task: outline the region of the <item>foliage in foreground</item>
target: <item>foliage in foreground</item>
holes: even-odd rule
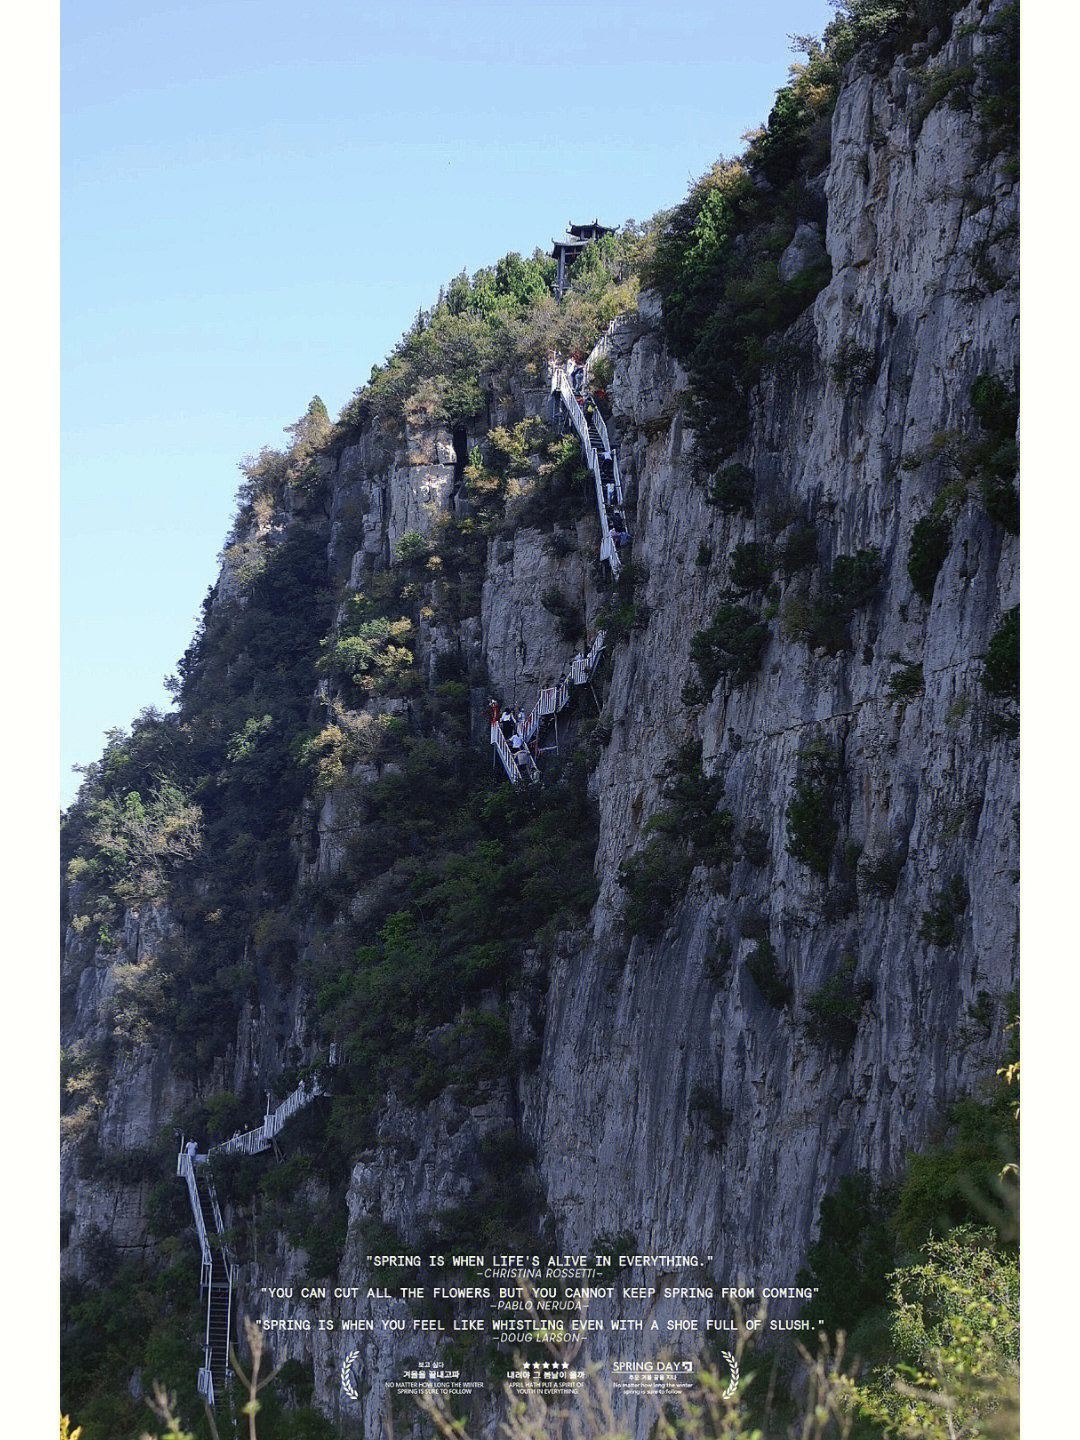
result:
[[[880,1424],[884,1433],[930,1440],[954,1440],[958,1436],[1010,1437],[1016,1434],[1019,1348],[1019,1272],[1016,1258],[997,1249],[993,1230],[961,1227],[942,1239],[927,1242],[919,1263],[896,1271],[890,1279],[891,1338],[896,1358],[856,1391],[861,1415]]]
[[[732,1354],[719,1362],[700,1354],[693,1386],[656,1412],[652,1433],[664,1440],[869,1440],[1011,1440],[1018,1434],[1018,1272],[1015,1260],[995,1250],[992,1233],[965,1227],[925,1246],[918,1262],[891,1276],[890,1333],[895,1350],[894,1361],[862,1379],[858,1363],[847,1358],[842,1334],[832,1348],[822,1333],[817,1358],[798,1346],[803,1373],[798,1386],[779,1384],[776,1372],[766,1389],[756,1371],[749,1331],[740,1314]],[[539,1394],[506,1384],[504,1433],[511,1440],[550,1440],[564,1433],[566,1419]],[[578,1401],[573,1434],[583,1440],[622,1440],[626,1433],[615,1418],[612,1394],[593,1367],[587,1367],[587,1379]],[[451,1440],[470,1440],[471,1430],[443,1396],[427,1392],[416,1402],[427,1422],[421,1432]],[[257,1440],[266,1401],[259,1397],[271,1381],[259,1381],[258,1333],[247,1326],[253,1351],[250,1377],[236,1363],[249,1397],[243,1407],[249,1440]],[[144,1433],[143,1440],[193,1440],[175,1414],[175,1403],[157,1386],[153,1408],[166,1427],[157,1438]],[[578,1341],[570,1346],[547,1345],[555,1360],[577,1361]],[[294,1432],[320,1439],[334,1432],[328,1428]]]
[[[754,1351],[752,1333],[736,1304],[732,1357],[741,1375],[734,1387],[727,1353],[699,1353],[695,1386],[656,1414],[654,1434],[672,1440],[937,1440],[1015,1440],[1018,1421],[1018,1271],[1016,1241],[1017,1056],[1014,1021],[1005,1028],[1015,1037],[1010,1059],[986,1095],[957,1102],[948,1140],[916,1157],[892,1190],[872,1189],[865,1176],[848,1176],[821,1207],[821,1232],[798,1283],[815,1285],[814,1315],[824,1322],[816,1358],[798,1346],[800,1366],[775,1352]],[[271,1404],[273,1388],[259,1381],[262,1337],[249,1326],[250,1376],[237,1364],[246,1392],[250,1438],[266,1423],[263,1440],[319,1440],[331,1430],[277,1428],[283,1417]],[[565,1433],[565,1418],[539,1396],[507,1385],[505,1433],[513,1440],[551,1440]],[[582,1440],[615,1440],[626,1433],[616,1424],[611,1394],[594,1369],[589,1372],[572,1433]],[[469,1426],[438,1397],[428,1394],[418,1403],[429,1424],[423,1432],[449,1440],[469,1440]],[[159,1390],[156,1409],[168,1426],[161,1440],[179,1440],[185,1433]],[[580,1363],[580,1339],[546,1346],[553,1358]]]
[[[413,1024],[383,1034],[357,1026],[355,1047],[409,1073],[417,1100],[450,1076],[464,1088],[486,1082],[505,1034],[501,1015],[450,1014],[489,981],[503,999],[522,944],[542,930],[538,912],[553,884],[567,821],[581,840],[569,868],[580,878],[566,909],[588,908],[593,816],[575,811],[518,818],[468,812],[461,791],[466,768],[435,723],[411,735],[357,736],[342,715],[312,736],[307,706],[318,673],[333,675],[356,701],[372,693],[404,695],[416,682],[409,608],[364,618],[329,639],[330,595],[319,587],[325,538],[315,522],[272,547],[263,537],[285,502],[298,513],[323,501],[320,463],[363,427],[390,429],[408,414],[483,430],[487,394],[480,376],[539,378],[548,346],[569,350],[589,344],[606,319],[632,302],[647,241],[632,230],[586,250],[565,305],[553,304],[547,258],[508,256],[491,270],[455,279],[333,425],[317,398],[291,430],[293,444],[245,462],[239,521],[225,554],[244,604],[207,606],[202,631],[179,667],[180,714],[143,713],[129,737],[115,733],[65,823],[72,924],[109,951],[124,911],[169,895],[185,938],[156,975],[119,977],[116,1034],[123,1041],[168,1029],[185,1044],[195,1066],[221,1052],[260,967],[273,966],[281,979],[301,973],[285,935],[295,925],[290,820],[301,800],[339,784],[364,747],[394,741],[407,779],[431,781],[427,807],[415,807],[392,779],[370,790],[373,847],[384,845],[394,872],[387,903],[350,942],[344,965],[317,975],[326,1025],[346,1024],[364,1001],[379,1021],[402,1005]],[[708,373],[730,377],[715,355],[733,355],[735,403],[759,373],[774,334],[802,310],[828,275],[822,266],[781,285],[775,262],[796,221],[815,217],[816,198],[800,177],[821,160],[839,67],[865,38],[889,40],[947,20],[955,6],[851,0],[797,71],[741,165],[717,167],[673,217],[654,276],[676,288],[665,299],[665,322],[683,328],[701,398],[709,404]],[[99,1379],[127,1349],[121,1333],[141,1321],[146,1363],[190,1365],[172,1344],[182,1294],[156,1290],[156,1279],[120,1272],[94,1296],[76,1297],[76,1345],[92,1347]],[[728,837],[715,805],[688,819],[688,839],[658,823],[649,842],[645,924],[654,924],[693,862],[722,864]],[[763,617],[730,605],[699,646],[705,667],[738,683],[753,674],[768,632]],[[988,510],[1008,529],[1014,526],[1008,396],[985,385],[973,401],[989,439],[984,493]],[[478,454],[463,478],[486,531],[506,516],[506,496],[536,456],[522,449],[517,476],[489,435],[487,455]],[[788,816],[792,854],[826,876],[835,842],[831,807],[807,790]],[[1015,694],[1016,625],[1009,619],[988,650],[985,684],[998,699]],[[339,1095],[323,1153],[338,1162],[360,1133],[360,1101]],[[712,499],[725,511],[748,510],[753,476],[731,465],[716,477]],[[408,536],[395,558],[404,569],[429,564],[472,540],[461,525],[434,553]],[[476,912],[521,922],[506,950],[491,933],[465,945]],[[703,427],[704,442],[722,447],[738,429],[739,415],[722,407]],[[329,892],[296,900],[305,922],[327,918],[344,896]],[[764,556],[747,554],[732,582],[751,593],[765,580]],[[447,800],[451,823],[452,859],[429,843],[436,813]],[[419,931],[446,904],[451,923],[437,946],[426,946]],[[93,1085],[98,1057],[74,1057],[75,1096]],[[450,1024],[450,1065],[428,1031],[436,1023]],[[940,560],[930,545],[922,582],[931,594]],[[377,873],[371,853],[351,857],[367,882]],[[422,1009],[418,979],[433,982],[434,1009]],[[311,1248],[313,1265],[331,1264],[334,1246]],[[268,1400],[260,1415],[265,1440],[276,1434]],[[835,1030],[835,995],[818,1006]],[[825,828],[813,844],[810,823],[820,811]],[[429,714],[451,698],[445,680]],[[120,1421],[100,1411],[98,1433]],[[757,194],[747,169],[769,182]],[[931,1336],[959,1344],[955,1328]]]

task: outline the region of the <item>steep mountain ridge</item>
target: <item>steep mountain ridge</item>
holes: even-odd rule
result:
[[[553,415],[542,374],[489,393],[485,412],[466,423],[415,407],[399,432],[373,423],[337,450],[313,449],[276,508],[250,516],[228,550],[208,614],[241,613],[261,582],[252,539],[272,534],[271,555],[297,534],[320,561],[297,582],[335,617],[328,646],[297,638],[297,674],[309,676],[307,785],[283,800],[286,909],[260,881],[275,924],[238,932],[230,963],[245,974],[229,1036],[187,1041],[125,1001],[153,982],[156,961],[192,920],[165,883],[141,886],[116,933],[70,928],[65,944],[66,1044],[103,1077],[100,1104],[65,1143],[66,1276],[100,1280],[102,1236],[122,1258],[151,1254],[186,1224],[148,1157],[183,1113],[230,1128],[255,1098],[354,1033],[330,989],[360,933],[385,986],[399,952],[425,966],[427,852],[400,846],[385,814],[415,781],[416,753],[380,749],[385,734],[486,747],[485,699],[520,706],[604,623],[610,636],[597,717],[584,697],[562,739],[563,787],[588,805],[595,836],[595,881],[580,851],[552,850],[583,897],[548,900],[553,925],[527,935],[513,970],[488,971],[443,1013],[417,1012],[436,1061],[458,1078],[446,1088],[384,1073],[333,1166],[299,1173],[296,1189],[341,1241],[332,1273],[344,1287],[368,1283],[370,1252],[475,1227],[475,1249],[502,1244],[497,1194],[564,1253],[627,1234],[640,1252],[709,1253],[717,1280],[791,1284],[805,1258],[822,1197],[853,1169],[887,1179],[941,1131],[951,1101],[993,1073],[1016,980],[1016,749],[1012,706],[986,689],[984,657],[1017,599],[1017,538],[992,515],[966,456],[984,431],[970,398],[980,376],[1014,387],[1017,369],[1016,184],[1005,157],[987,152],[986,120],[933,78],[970,72],[1006,6],[974,2],[956,14],[951,35],[888,62],[862,51],[848,68],[832,116],[824,221],[801,222],[776,262],[786,281],[829,258],[832,273],[807,310],[771,342],[739,442],[720,470],[704,465],[685,403],[693,380],[671,353],[654,291],[606,341],[613,434],[634,498],[632,567],[613,595],[595,563],[595,522],[579,496],[530,519],[534,480],[565,459],[521,441],[504,525],[484,537],[480,568],[453,570],[439,522],[475,516],[492,433]],[[358,1401],[340,1389],[341,1338],[314,1329],[274,1337],[275,1355],[313,1362],[312,1404],[374,1435],[389,1413],[385,1383],[416,1347],[414,1336],[356,1335]],[[294,1231],[243,1207],[237,1174],[231,1215],[246,1237],[242,1308],[277,1315],[262,1288],[300,1283],[311,1264]],[[275,736],[276,713],[254,710],[233,738],[221,785]],[[946,541],[938,567],[920,594],[916,528],[930,518]],[[590,1337],[592,1358],[631,1353],[633,1340],[610,1330]],[[353,1090],[376,1083],[369,1041],[353,1061]],[[711,801],[710,841],[678,778]],[[397,896],[390,922],[412,906],[414,931],[387,931],[387,895]],[[387,584],[389,616],[354,609]],[[511,799],[490,784],[484,824]],[[523,844],[511,812],[496,845]],[[68,915],[80,913],[78,874],[69,882]],[[508,1070],[483,1057],[502,1049],[518,1058]],[[629,1417],[638,1434],[650,1423],[644,1404]],[[678,1302],[660,1301],[661,1318],[688,1313]],[[353,671],[333,667],[343,639]]]

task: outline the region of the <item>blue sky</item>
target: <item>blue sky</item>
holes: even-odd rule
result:
[[[740,150],[740,132],[764,119],[791,60],[789,35],[820,31],[832,13],[825,0],[761,0],[760,4],[518,3],[317,3],[305,7],[243,0],[166,4],[67,4],[61,27],[61,786],[65,804],[79,783],[70,766],[96,759],[107,727],[127,724],[144,705],[169,703],[161,684],[188,643],[231,516],[241,457],[284,442],[282,432],[318,392],[334,416],[444,281],[515,249],[527,254],[573,219],[640,220],[672,204],[718,155]]]

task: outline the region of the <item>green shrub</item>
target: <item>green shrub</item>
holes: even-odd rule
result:
[[[906,1172],[897,1191],[895,1225],[899,1243],[910,1251],[932,1235],[945,1235],[954,1225],[985,1222],[994,1217],[1003,1243],[1015,1243],[1015,1180],[1002,1168],[1017,1158],[1018,1125],[1015,1110],[1015,1094],[1004,1085],[997,1085],[986,1096],[958,1098],[947,1110],[947,1138],[920,1154],[908,1156]]]
[[[1014,436],[1019,416],[1019,402],[1016,393],[998,376],[984,372],[973,381],[970,392],[972,406],[983,428],[995,437],[1010,438]]]
[[[487,777],[478,761],[466,767],[457,745],[409,736],[401,751],[400,770],[364,787],[367,821],[346,878],[345,897],[351,897],[369,877],[384,877],[377,890],[379,905],[364,927],[363,940],[344,961],[329,952],[312,976],[317,1006],[327,1032],[345,1038],[346,1063],[369,1080],[334,1103],[342,1129],[355,1147],[383,1085],[416,1090],[412,1075],[429,1097],[466,1070],[428,1038],[459,1022],[462,1009],[487,989],[519,983],[522,954],[578,921],[595,900],[596,812],[586,793],[587,769],[579,753],[549,766],[541,793],[520,793]],[[507,1066],[513,1059],[503,1046]]]
[[[1019,493],[1015,482],[1019,461],[1016,433],[1019,410],[1018,396],[1000,377],[986,372],[975,379],[971,388],[971,402],[984,433],[980,441],[971,446],[965,458],[965,468],[978,478],[988,515],[1010,533],[1019,534]]]
[[[485,529],[510,534],[521,528],[565,527],[595,512],[595,493],[591,474],[585,465],[579,440],[572,432],[557,438],[536,418],[519,422],[512,431],[497,428],[488,434],[488,462],[497,476],[493,482],[486,476],[487,492],[478,477],[471,480],[470,493],[485,497]],[[493,522],[501,512],[502,517],[497,527]]]
[[[541,605],[559,621],[560,635],[569,643],[575,643],[584,632],[584,622],[579,609],[553,585],[541,594]]]
[[[690,645],[690,655],[696,667],[706,697],[712,693],[722,675],[729,677],[733,685],[745,684],[756,671],[769,637],[769,628],[754,611],[746,607],[726,602],[719,606],[712,624],[692,637]]]
[[[873,984],[867,980],[859,982],[855,978],[856,965],[854,959],[846,959],[832,977],[806,1000],[806,1031],[812,1040],[844,1049],[850,1048],[856,1039],[859,1021],[863,1009],[873,995]]]
[[[400,564],[409,565],[418,564],[427,560],[431,552],[429,544],[423,535],[415,531],[406,531],[398,542],[395,552],[396,561]]]
[[[883,898],[888,898],[894,894],[906,861],[906,856],[902,849],[888,851],[878,856],[864,859],[860,869],[863,886],[872,893]]]
[[[344,780],[351,767],[360,760],[374,761],[392,741],[394,721],[390,717],[346,711],[339,714],[338,721],[324,726],[317,734],[300,737],[296,744],[296,761],[298,766],[309,770],[313,776],[315,795],[323,795]]]
[[[541,1198],[534,1174],[535,1160],[532,1150],[512,1128],[483,1138],[476,1147],[471,1191],[463,1202],[439,1212],[430,1227],[415,1244],[418,1253],[481,1253],[495,1250],[504,1239],[513,1252],[525,1254],[538,1250]],[[460,1279],[464,1271],[450,1272]]]
[[[730,940],[720,937],[711,953],[706,955],[703,965],[703,972],[712,983],[718,986],[724,983],[729,972],[730,962],[733,951],[733,947]]]
[[[932,590],[937,569],[929,565],[937,548],[943,543],[942,530],[947,516],[977,485],[989,516],[1011,534],[1019,534],[1019,492],[1017,484],[1019,457],[1017,437],[1018,403],[1016,394],[1001,377],[989,373],[978,376],[970,388],[971,403],[979,424],[980,434],[960,436],[955,432],[938,433],[924,451],[901,465],[914,469],[928,460],[943,457],[953,477],[941,490],[931,511],[931,518],[939,522],[938,533],[928,532],[929,556],[919,558],[922,571],[933,570],[921,580],[923,592]]]
[[[630,933],[655,938],[661,933],[671,905],[684,892],[694,864],[684,849],[673,844],[668,836],[653,836],[642,849],[621,862],[619,869],[619,883],[627,890],[629,898],[626,921]]]
[[[558,305],[551,293],[555,262],[538,250],[528,259],[512,253],[470,277],[463,273],[450,280],[431,309],[421,312],[383,365],[373,366],[369,381],[346,404],[333,431],[332,442],[340,447],[371,426],[388,429],[398,426],[406,406],[451,425],[474,421],[485,410],[489,388],[504,386],[513,373],[535,384],[544,384],[546,359],[553,347],[563,353],[588,349],[613,315],[635,306],[638,285],[634,265],[645,241],[634,226],[623,231],[589,247],[575,265],[569,292]]]
[[[348,682],[357,694],[364,695],[386,690],[399,685],[414,664],[415,627],[407,616],[394,620],[378,617],[359,623],[351,632],[339,636],[336,640],[324,642],[323,672],[341,681]]]
[[[736,591],[743,593],[766,589],[772,582],[773,575],[771,550],[768,545],[756,542],[737,545],[733,548],[729,565],[731,584]]]
[[[688,1116],[692,1124],[699,1117],[708,1132],[704,1148],[711,1153],[718,1153],[723,1144],[727,1128],[731,1119],[731,1114],[723,1109],[718,1092],[699,1082],[691,1090],[688,1101]]]
[[[883,569],[880,553],[874,548],[864,548],[852,555],[839,555],[831,568],[827,584],[828,603],[835,612],[846,617],[873,599],[879,587]]]
[[[991,155],[1005,153],[1010,157],[1005,170],[1014,177],[1018,172],[1019,124],[1019,91],[1020,7],[1017,0],[1005,6],[985,27],[985,33],[991,37],[991,43],[983,53],[975,57],[975,64],[980,73],[982,84],[977,109],[988,129],[987,147]]]
[[[691,846],[695,862],[716,866],[729,863],[733,857],[733,817],[730,810],[720,808],[724,787],[723,776],[706,776],[702,769],[700,740],[682,745],[664,768],[663,808],[646,822],[646,833],[658,832]]]
[[[754,473],[742,463],[732,463],[720,469],[706,489],[706,497],[709,503],[728,513],[741,511],[749,515],[753,509]]]
[[[832,274],[828,260],[809,266],[789,281],[780,281],[777,261],[801,219],[824,220],[821,198],[809,180],[828,166],[832,111],[844,66],[862,42],[874,41],[878,55],[892,55],[938,26],[948,28],[953,6],[945,0],[918,0],[904,7],[873,0],[846,0],[819,38],[796,37],[806,60],[792,67],[790,81],[778,92],[765,125],[754,133],[741,160],[719,161],[692,185],[686,200],[664,216],[642,278],[662,295],[665,334],[674,353],[688,368],[694,389],[690,416],[705,460],[728,453],[744,432],[750,412],[749,397],[764,370],[785,363],[776,339],[811,303]],[[863,382],[872,374],[872,357],[851,344],[838,359],[842,383]]]
[[[908,550],[907,569],[914,588],[921,597],[928,601],[932,599],[937,576],[949,552],[951,541],[951,524],[947,517],[930,515],[919,520],[914,527]]]
[[[835,1191],[821,1198],[818,1237],[807,1250],[806,1266],[797,1279],[800,1285],[815,1286],[818,1292],[804,1311],[804,1316],[832,1335],[838,1330],[851,1331],[867,1312],[884,1304],[888,1293],[888,1277],[895,1264],[895,1251],[890,1225],[891,1196],[886,1190],[874,1186],[866,1173],[856,1173],[841,1177]]]
[[[833,851],[839,834],[839,826],[833,814],[834,794],[833,787],[824,780],[807,777],[799,782],[786,810],[787,832],[787,852],[795,859],[806,865],[820,879],[827,880]]]
[[[989,693],[997,698],[1018,701],[1020,676],[1019,667],[1019,605],[1007,612],[990,641],[984,659],[982,682]]]
[[[832,274],[827,260],[784,282],[779,279],[777,258],[793,234],[799,212],[820,213],[820,203],[808,196],[801,163],[820,167],[828,156],[828,115],[835,93],[832,83],[823,87],[798,81],[780,92],[768,122],[742,161],[718,162],[691,189],[688,198],[665,217],[643,279],[661,293],[665,333],[675,356],[687,366],[693,384],[691,418],[704,460],[713,463],[738,443],[747,426],[749,394],[771,356],[768,342],[807,307]]]
[[[924,677],[920,662],[910,662],[904,664],[888,678],[888,689],[890,698],[905,703],[923,692],[924,686]]]
[[[750,864],[756,867],[764,866],[770,858],[769,836],[763,829],[757,826],[749,826],[743,836],[742,845],[743,858]]]
[[[618,878],[630,895],[627,917],[629,932],[655,937],[661,930],[668,911],[683,892],[695,864],[717,867],[729,864],[734,854],[733,836],[734,818],[729,810],[720,808],[724,787],[722,776],[705,776],[701,766],[701,741],[685,743],[664,767],[663,807],[646,822],[645,833],[653,836],[642,849],[621,864]]]
[[[625,563],[617,581],[606,603],[599,608],[596,617],[596,626],[605,630],[609,643],[628,637],[632,630],[643,628],[648,624],[650,610],[639,597],[647,580],[647,572],[631,560]]]
[[[161,776],[140,790],[112,786],[91,798],[85,809],[86,825],[79,852],[66,866],[66,880],[78,880],[84,891],[83,913],[92,914],[102,945],[108,945],[111,933],[110,921],[119,921],[121,907],[158,900],[178,870],[197,856],[204,844],[203,811],[180,786]]]
[[[313,1216],[297,1237],[307,1256],[306,1273],[309,1279],[336,1277],[341,1264],[347,1238],[348,1222],[348,1209],[343,1194],[336,1205],[319,1206],[319,1213]]]
[[[830,654],[835,654],[847,648],[850,642],[850,630],[846,619],[830,611],[828,605],[820,599],[812,601],[801,594],[791,594],[785,600],[782,612],[784,632],[789,639],[805,641],[811,649],[824,649]]]
[[[839,556],[834,562],[817,598],[810,600],[802,595],[790,595],[785,603],[783,615],[785,631],[791,638],[802,639],[813,648],[822,648],[834,654],[851,646],[850,622],[856,610],[873,599],[879,587],[882,573],[882,563],[878,550],[866,547],[855,554]]]
[[[593,360],[590,367],[590,380],[593,390],[604,390],[609,387],[613,378],[615,366],[612,358],[607,355],[600,355]]]
[[[778,551],[778,561],[781,572],[786,576],[791,576],[801,571],[814,568],[817,563],[817,530],[812,524],[802,524],[794,527]]]
[[[939,65],[928,76],[924,73],[921,77],[926,83],[926,92],[915,114],[916,132],[920,131],[928,115],[943,102],[947,101],[951,110],[968,110],[971,106],[971,94],[976,75],[974,67],[970,65],[960,66],[949,66]]]
[[[968,891],[962,877],[956,874],[938,894],[930,908],[923,913],[919,934],[923,940],[938,947],[947,947],[959,941],[962,915],[967,907],[969,899]]]
[[[1014,535],[1020,534],[1020,515],[1019,492],[1013,480],[1003,476],[989,475],[982,482],[982,493],[988,515],[1005,530]]]
[[[865,388],[872,379],[876,370],[876,359],[873,352],[850,337],[843,341],[829,368],[838,387],[847,391]]]
[[[1015,1089],[1004,1079],[978,1098],[961,1097],[946,1112],[947,1136],[931,1148],[907,1158],[905,1171],[889,1186],[875,1187],[867,1174],[845,1175],[821,1203],[818,1239],[811,1245],[797,1283],[815,1287],[814,1298],[804,1307],[803,1318],[830,1331],[846,1330],[850,1353],[857,1353],[872,1373],[864,1399],[872,1389],[877,1397],[873,1414],[881,1421],[880,1396],[892,1392],[899,1360],[911,1361],[908,1338],[940,1320],[951,1302],[925,1292],[926,1304],[909,1315],[901,1335],[885,1309],[890,1283],[912,1275],[920,1259],[915,1252],[930,1239],[963,1236],[954,1226],[995,1225],[980,1241],[987,1300],[992,1299],[994,1270],[1005,1263],[1016,1242],[1016,1185],[1009,1168],[1019,1156]],[[1008,1338],[1015,1328],[1006,1316],[975,1305],[969,1292],[964,1301],[974,1342],[993,1348],[998,1331]],[[942,1275],[953,1296],[963,1294],[967,1262],[954,1250]],[[944,1438],[940,1408],[927,1424],[925,1415],[909,1433]],[[888,1434],[901,1419],[908,1426],[912,1411],[905,1405],[905,1414],[889,1416]],[[978,1367],[978,1388],[993,1373]],[[930,1368],[939,1379],[936,1356]],[[980,1427],[969,1433],[993,1433]],[[865,1433],[879,1434],[877,1424]]]
[[[793,992],[791,983],[780,971],[774,949],[768,936],[761,936],[746,962],[746,968],[763,999],[776,1009],[787,1007],[791,1003]]]
[[[1018,1434],[1019,1278],[1017,1259],[999,1251],[993,1229],[960,1227],[941,1241],[928,1240],[917,1263],[901,1267],[891,1278],[893,1363],[858,1391],[861,1413],[892,1433],[902,1426],[902,1433],[922,1436]],[[906,1396],[895,1381],[906,1374],[918,1382]],[[948,1430],[940,1423],[943,1412],[949,1416]]]

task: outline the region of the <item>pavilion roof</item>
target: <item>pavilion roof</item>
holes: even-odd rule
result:
[[[602,234],[612,233],[615,228],[601,225],[596,217],[592,222],[588,222],[578,225],[568,224],[568,235],[581,239],[587,232],[598,232]]]

